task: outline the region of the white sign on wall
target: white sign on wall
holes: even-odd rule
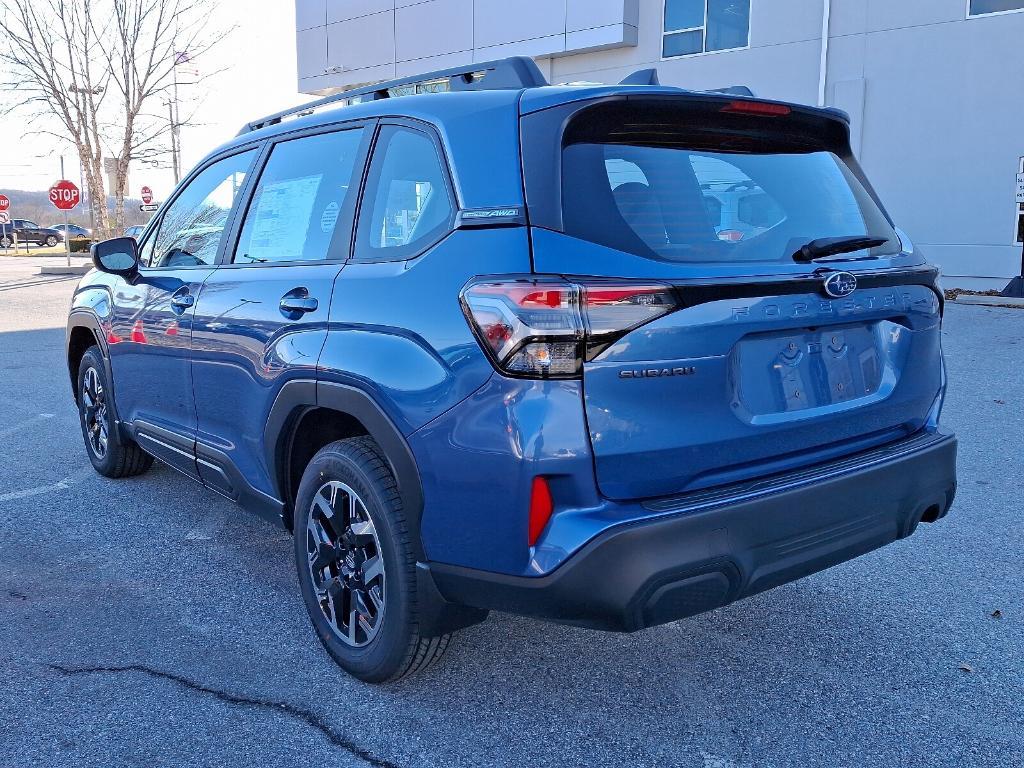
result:
[[[1017,173],[1017,182],[1016,199],[1018,203],[1024,204],[1024,173]]]

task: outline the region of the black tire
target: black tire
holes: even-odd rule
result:
[[[10,248],[13,244],[13,240],[9,237],[0,237],[0,247],[5,248],[5,249]]]
[[[372,683],[391,682],[423,670],[438,660],[447,648],[451,635],[428,638],[419,635],[414,548],[395,480],[380,448],[370,437],[359,437],[329,443],[312,458],[303,475],[297,497],[293,535],[297,568],[303,599],[319,640],[339,665],[355,678]],[[331,485],[343,485],[355,493],[360,518],[364,510],[372,524],[372,539],[366,547],[383,556],[383,605],[356,602],[356,594],[367,596],[375,587],[365,587],[366,577],[361,567],[341,575],[350,558],[340,555],[325,568],[316,570],[323,576],[314,576],[310,553],[314,543],[310,527],[322,523],[324,512],[314,509],[315,499],[328,500]],[[373,635],[360,648],[352,644],[358,637],[343,641],[343,627],[335,628],[327,614],[335,610],[336,599],[341,606],[369,606],[378,613],[357,615],[380,622]],[[324,577],[333,575],[334,596],[328,600],[331,589],[323,589]],[[356,583],[362,585],[363,592],[347,586]],[[350,562],[370,563],[371,559],[354,559]],[[337,613],[354,616],[347,607]],[[313,580],[320,579],[320,593]],[[335,548],[334,552],[354,550]],[[347,502],[337,500],[339,508]],[[359,556],[366,557],[365,547]],[[335,531],[336,539],[344,538]]]
[[[45,242],[46,247],[55,247],[58,242],[58,238],[52,235],[46,237]]]
[[[98,348],[93,346],[85,352],[79,366],[76,394],[79,408],[80,422],[89,458],[98,473],[110,478],[123,478],[141,474],[151,467],[153,458],[127,437],[122,437],[115,426],[107,395],[111,390],[103,360]]]

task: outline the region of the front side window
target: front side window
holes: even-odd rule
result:
[[[977,16],[1011,12],[1024,10],[1024,0],[969,0],[969,16]]]
[[[358,182],[356,166],[364,129],[352,129],[284,141],[274,147],[253,195],[233,260],[239,264],[323,260],[328,258],[331,244],[340,217],[352,204]],[[347,258],[347,249],[341,257]]]
[[[381,130],[369,171],[367,187],[364,193],[357,240],[357,259],[368,261],[402,260],[414,257],[437,241],[450,229],[454,208],[442,162],[434,143],[425,133],[400,126],[385,126]]]
[[[256,153],[251,150],[215,162],[199,173],[175,199],[165,212],[155,237],[152,250],[147,250],[146,266],[166,268],[211,265],[215,261],[230,214]]]
[[[663,57],[667,58],[748,47],[749,43],[750,13],[750,0],[665,0],[663,35]]]

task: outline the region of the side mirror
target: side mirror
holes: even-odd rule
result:
[[[119,237],[96,243],[91,246],[91,256],[95,267],[101,271],[125,277],[131,277],[137,273],[139,264],[139,254],[137,241],[130,237]]]

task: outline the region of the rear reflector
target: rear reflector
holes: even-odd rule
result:
[[[782,104],[754,101],[745,101],[737,100],[732,102],[720,111],[730,113],[740,113],[753,114],[765,116],[783,116],[790,115],[792,111],[791,107]]]
[[[547,524],[553,511],[553,503],[547,480],[543,477],[539,476],[533,478],[529,511],[528,545],[533,548]]]

